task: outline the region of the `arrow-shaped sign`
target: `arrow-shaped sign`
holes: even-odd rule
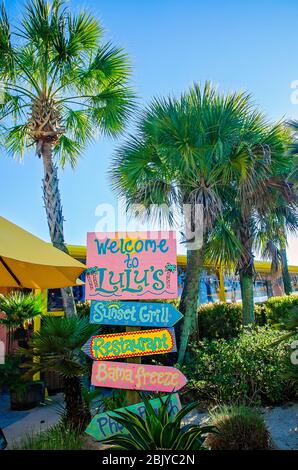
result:
[[[96,414],[86,429],[85,432],[99,441],[120,433],[127,434],[128,432],[126,428],[112,418],[116,415],[114,411],[111,411],[112,412]],[[170,398],[168,408],[170,418],[174,417],[181,408],[180,400],[178,394],[173,394]],[[116,409],[115,411],[124,411],[128,410],[133,412],[144,418],[146,409],[144,403],[142,402],[124,408]],[[164,401],[168,398],[165,396],[160,399],[156,399],[150,400],[150,403],[156,412],[161,407],[161,400]]]
[[[119,301],[91,301],[90,319],[90,323],[98,324],[111,325],[139,326],[154,327],[173,327],[183,316],[174,306],[168,303],[127,302]]]
[[[125,363],[105,361],[93,361],[91,382],[94,386],[136,390],[171,392],[180,390],[187,382],[186,377],[177,369],[173,367],[158,366],[152,365],[143,365],[131,363]]]
[[[176,352],[176,346],[175,333],[173,328],[164,328],[162,329],[157,329],[118,333],[94,336],[90,338],[82,348],[83,351],[93,359],[98,360],[102,360],[149,355]]]

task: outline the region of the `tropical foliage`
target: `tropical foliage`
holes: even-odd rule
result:
[[[288,316],[279,326],[288,332],[283,335],[273,344],[278,344],[285,341],[290,341],[290,345],[291,349],[290,354],[290,360],[287,365],[285,369],[282,373],[281,378],[290,380],[297,389],[298,379],[298,316],[298,307],[294,306],[290,311]]]
[[[296,397],[295,386],[283,375],[290,363],[290,346],[288,341],[276,344],[283,337],[284,332],[267,327],[256,327],[254,331],[244,330],[238,337],[227,340],[222,339],[210,341],[206,340],[193,344],[192,351],[185,366],[184,374],[189,378],[188,388],[192,396],[211,404],[229,404],[262,405],[284,403]]]
[[[293,161],[288,154],[288,149],[290,141],[287,129],[281,123],[273,126],[268,125],[263,116],[259,115],[255,124],[257,128],[254,133],[253,144],[256,154],[248,171],[247,178],[236,187],[231,189],[224,208],[221,219],[216,222],[215,229],[211,235],[207,250],[208,257],[212,262],[223,263],[230,265],[234,262],[240,278],[241,293],[243,308],[243,324],[253,324],[255,320],[254,314],[253,282],[255,277],[254,260],[254,252],[261,252],[268,255],[268,247],[272,245],[272,234],[279,234],[280,254],[284,271],[284,279],[286,279],[287,268],[285,247],[286,243],[286,230],[295,231],[298,225],[297,212],[297,198],[294,188],[287,181],[288,174],[292,167]],[[240,254],[237,246],[232,242],[231,234],[239,239],[241,247]],[[270,252],[270,258],[274,261],[273,254]],[[276,272],[275,268],[271,271]]]
[[[280,324],[284,327],[287,322],[292,315],[293,309],[298,307],[298,295],[293,294],[286,296],[282,296],[272,297],[266,301],[264,305],[267,321],[270,325]]]
[[[61,375],[64,379],[64,392],[66,411],[65,417],[67,423],[77,429],[82,429],[89,423],[91,416],[89,411],[83,398],[82,391],[81,379],[84,375],[89,373],[89,367],[82,352],[83,359],[82,360],[80,349],[89,338],[99,330],[97,326],[89,324],[89,319],[73,316],[60,318],[50,317],[45,318],[40,332],[34,333],[29,343],[29,349],[23,351],[29,362],[23,365],[28,369],[27,375],[32,375],[38,372],[54,371]]]
[[[290,160],[285,154],[290,139],[287,131],[281,123],[270,125],[263,115],[254,109],[249,96],[243,93],[220,94],[208,82],[203,89],[197,84],[178,98],[156,99],[143,111],[137,123],[136,131],[117,152],[111,171],[114,190],[127,198],[127,208],[135,211],[135,215],[152,220],[175,222],[175,213],[168,208],[178,208],[178,215],[184,219],[184,233],[187,250],[187,273],[181,300],[180,309],[184,315],[179,353],[179,363],[183,361],[190,334],[197,330],[196,315],[200,274],[205,257],[220,264],[234,264],[240,276],[243,304],[243,323],[254,323],[253,306],[253,284],[254,266],[253,248],[256,228],[275,207],[278,199],[285,198],[288,205],[292,204],[291,188],[285,183],[285,176],[289,170]],[[193,244],[195,235],[199,241]]]
[[[133,106],[133,94],[128,85],[130,66],[125,51],[103,40],[104,30],[95,17],[85,11],[73,14],[64,0],[28,0],[19,25],[12,28],[3,3],[0,12],[0,79],[3,89],[0,116],[1,145],[5,153],[23,159],[24,153],[34,149],[38,157],[42,159],[44,171],[43,188],[43,196],[51,240],[56,247],[67,252],[67,248],[64,241],[62,205],[59,191],[56,161],[62,165],[69,164],[74,167],[88,144],[101,134],[116,136],[122,131]],[[62,291],[64,306],[68,315],[76,312],[71,288],[67,288]]]
[[[239,303],[231,303],[218,302],[202,305],[198,310],[198,323],[201,338],[214,339],[224,338],[225,339],[229,339],[236,336],[240,333],[242,325],[242,305]]]
[[[42,295],[36,295],[33,293],[25,293],[21,291],[13,291],[6,295],[0,294],[0,312],[5,315],[0,315],[0,323],[6,327],[8,332],[8,352],[12,353],[13,335],[17,328],[23,328],[24,323],[31,320],[35,317],[42,314],[44,307],[44,300]]]
[[[213,428],[209,426],[202,426],[191,424],[182,426],[182,421],[190,411],[191,411],[198,405],[195,403],[186,405],[173,417],[170,416],[169,407],[171,396],[169,395],[166,400],[162,401],[157,411],[153,408],[145,394],[141,394],[141,398],[145,406],[145,414],[144,418],[128,410],[121,412],[116,410],[112,417],[128,432],[124,434],[119,434],[106,439],[103,443],[114,449],[125,450],[156,450],[160,449],[169,450],[200,450],[204,449],[203,445],[204,437],[208,432],[214,432]]]

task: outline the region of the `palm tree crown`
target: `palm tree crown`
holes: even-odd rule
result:
[[[122,50],[103,41],[103,30],[96,18],[84,12],[73,15],[63,0],[29,0],[26,7],[20,26],[11,28],[3,3],[0,13],[0,80],[3,86],[2,100],[0,104],[0,144],[7,153],[22,157],[26,149],[34,148],[42,161],[44,170],[43,189],[43,197],[51,240],[58,249],[67,252],[64,238],[62,206],[58,184],[58,175],[55,161],[58,157],[63,167],[67,161],[73,168],[89,141],[93,141],[99,132],[113,137],[123,130],[124,125],[134,106],[134,96],[128,85],[130,74],[130,66],[126,55]],[[73,294],[71,288],[65,288],[61,290],[66,315],[72,315],[76,312]]]
[[[50,2],[43,0],[35,0],[28,2],[21,26],[11,29],[4,5],[2,5],[0,19],[0,79],[4,88],[0,110],[2,145],[9,152],[14,155],[22,156],[25,150],[35,145],[38,154],[40,155],[43,147],[50,143],[54,144],[54,152],[59,155],[62,165],[69,162],[73,167],[88,142],[92,141],[98,130],[109,135],[114,135],[121,131],[127,118],[131,111],[133,94],[127,85],[130,69],[127,57],[122,50],[102,41],[103,29],[95,18],[85,12],[75,15],[70,13],[63,0],[54,0]]]

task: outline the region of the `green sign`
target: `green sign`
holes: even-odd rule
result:
[[[91,422],[88,426],[85,432],[90,435],[97,440],[100,441],[119,433],[127,433],[128,431],[119,423],[114,420],[115,412],[112,411],[107,413],[102,413],[95,415]],[[181,405],[178,393],[172,395],[169,404],[169,413],[172,418],[176,413],[181,409]],[[143,402],[137,404],[131,405],[125,408],[121,408],[114,411],[123,411],[128,410],[133,412],[137,414],[143,418],[145,417],[145,406]],[[155,410],[159,409],[161,403],[159,398],[150,400],[151,404]],[[160,399],[165,401],[168,396],[165,396]]]

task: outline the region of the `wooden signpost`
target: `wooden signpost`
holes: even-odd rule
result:
[[[127,433],[126,429],[119,423],[118,423],[112,418],[116,414],[113,412],[106,413],[101,413],[94,416],[91,422],[88,426],[85,432],[87,433],[97,440],[100,441],[110,437],[115,434],[122,433],[124,434]],[[168,409],[170,417],[174,417],[181,408],[180,400],[178,394],[173,394],[170,399]],[[145,406],[143,402],[139,403],[115,410],[116,411],[122,411],[128,410],[133,412],[144,418],[145,414]],[[157,410],[161,405],[161,400],[164,401],[168,398],[167,396],[157,399],[149,400],[154,409]]]
[[[173,327],[182,317],[181,313],[168,303],[146,301],[178,298],[176,243],[174,232],[150,233],[150,238],[143,233],[134,232],[128,238],[126,234],[88,233],[87,242],[86,299],[91,300],[90,323],[102,325],[119,325],[126,326],[126,332],[92,336],[81,349],[94,360],[92,370],[92,382],[94,386],[126,389],[128,401],[131,405],[118,411],[130,410],[144,417],[145,403],[132,404],[139,400],[135,390],[175,392],[183,387],[187,381],[184,375],[173,367],[169,367],[141,364],[141,357],[176,352],[175,333]],[[97,414],[85,431],[99,441],[121,432],[128,432],[113,419],[113,412]],[[174,393],[170,398],[169,407],[170,415],[174,416],[181,407],[178,394]],[[156,410],[161,406],[160,398],[149,401]],[[127,358],[125,363],[110,361],[119,358]],[[142,330],[141,327],[152,328]]]
[[[176,351],[175,333],[173,328],[162,328],[164,329],[141,330],[141,331],[118,333],[103,335],[92,336],[82,348],[82,350],[94,360],[103,360],[141,356],[174,352]]]
[[[177,369],[173,367],[167,367],[151,365],[135,364],[130,364],[117,362],[103,361],[93,361],[91,381],[92,385],[103,387],[137,390],[155,391],[157,390],[164,392],[175,392],[181,389],[187,382],[186,377]]]
[[[151,303],[145,302],[101,301],[91,301],[90,318],[90,323],[108,325],[142,326],[147,327],[172,327],[182,318],[182,314],[172,305],[168,303]]]

